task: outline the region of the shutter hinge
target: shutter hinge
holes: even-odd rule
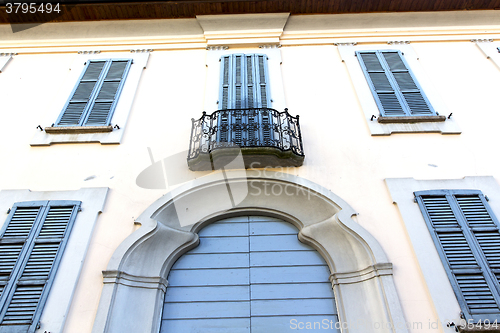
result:
[[[417,197],[415,196],[413,202],[414,200],[414,204],[415,203],[419,202],[417,201]]]
[[[10,207],[7,211],[7,214],[10,214],[11,210],[11,209]]]
[[[40,327],[40,322],[38,322],[36,326],[36,329],[39,329]]]
[[[78,212],[81,212],[82,210],[81,205],[78,209]]]
[[[489,201],[489,199],[487,195],[484,196],[486,201]]]
[[[84,65],[87,65],[87,62],[85,62]]]

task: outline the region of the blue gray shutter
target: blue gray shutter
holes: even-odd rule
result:
[[[0,252],[0,261],[6,273],[1,277],[8,276],[7,282],[0,297],[0,332],[34,332],[39,320],[60,260],[68,239],[70,232],[80,206],[80,202],[70,201],[48,201],[43,202],[31,202],[19,203],[14,206],[2,230],[2,236],[0,240],[0,249],[5,245],[17,244],[16,250],[8,253]]]
[[[290,332],[292,319],[298,322],[321,322],[325,320],[332,321],[334,327],[338,320],[328,267],[321,256],[312,248],[298,241],[297,235],[298,230],[289,223],[272,218],[259,216],[236,217],[219,221],[207,226],[199,232],[200,242],[199,246],[180,257],[170,270],[162,317],[161,333],[168,332],[267,332]]]
[[[412,73],[404,60],[402,53],[399,51],[357,51],[356,54],[369,85],[375,100],[382,116],[427,116],[436,114]]]
[[[491,321],[500,320],[500,286],[497,279],[500,274],[500,240],[499,225],[480,191],[464,190],[439,190],[414,192],[444,265],[458,301],[467,320],[471,318],[475,321],[487,319]]]
[[[59,119],[56,123],[59,126],[78,126],[82,124],[86,111],[91,100],[99,86],[99,79],[101,78],[103,70],[106,64],[106,61],[89,61],[84,70],[83,74],[73,92]]]
[[[102,126],[109,125],[113,111],[117,102],[132,60],[113,60],[108,62],[108,66],[106,74],[103,76],[103,80],[93,104],[90,108],[87,119],[85,120],[84,124],[88,126]]]
[[[221,112],[219,118],[219,142],[230,142],[242,146],[254,146],[262,144],[259,140],[269,141],[271,137],[271,116],[269,112],[264,110],[256,110],[256,108],[266,108],[270,105],[268,79],[267,56],[256,54],[234,54],[221,57],[221,67],[219,105],[219,110],[233,110],[229,112]]]
[[[109,125],[111,118],[132,61],[130,60],[89,60],[78,83],[74,89],[59,118],[56,122],[56,126],[105,126]]]

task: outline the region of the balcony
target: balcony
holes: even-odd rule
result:
[[[190,170],[194,171],[211,170],[217,169],[232,161],[241,152],[243,157],[245,168],[284,167],[294,167],[301,166],[305,157],[303,150],[299,121],[299,116],[294,117],[289,114],[287,109],[282,112],[268,108],[251,108],[247,109],[229,109],[216,111],[209,115],[204,112],[199,120],[192,119],[191,139],[187,161]]]

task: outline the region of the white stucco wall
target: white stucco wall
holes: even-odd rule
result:
[[[500,161],[494,144],[498,141],[500,70],[470,39],[477,38],[494,39],[491,45],[500,46],[500,13],[496,11],[479,12],[362,14],[328,16],[290,16],[280,38],[282,47],[271,52],[279,52],[281,59],[281,78],[275,72],[270,80],[282,80],[284,99],[277,104],[287,107],[292,115],[299,115],[306,159],[302,167],[284,171],[322,185],[347,202],[359,213],[354,219],[379,241],[394,267],[394,279],[407,322],[428,324],[437,320],[437,312],[400,214],[394,205],[384,180],[388,178],[455,179],[467,176],[492,176],[497,182],[500,177]],[[14,34],[7,25],[0,25],[0,52],[16,53],[0,73],[0,122],[3,126],[0,136],[0,189],[29,189],[33,191],[65,191],[88,187],[109,187],[105,211],[99,216],[66,321],[65,332],[91,332],[102,287],[102,275],[114,251],[125,238],[138,228],[133,222],[149,205],[169,190],[148,190],[136,186],[136,176],[151,163],[148,146],[157,160],[188,150],[192,118],[199,118],[205,109],[215,90],[207,65],[213,51],[204,49],[212,37],[205,36],[196,19],[162,21],[49,23]],[[48,110],[72,74],[69,69],[81,50],[100,50],[102,55],[114,52],[130,52],[131,49],[154,49],[142,74],[120,145],[103,145],[96,143],[58,144],[41,147],[30,147],[30,142],[47,114],[58,114],[53,110]],[[334,42],[356,42],[360,45],[384,45],[393,40],[411,40],[411,45],[427,78],[461,129],[462,134],[412,133],[372,136],[348,71]],[[226,52],[263,52],[257,46],[231,46]],[[241,32],[227,31],[228,39],[245,39]],[[453,332],[446,326],[432,332]],[[0,220],[5,220],[7,214],[2,210]],[[262,41],[269,41],[271,37],[263,34]],[[414,328],[411,332],[425,332]],[[194,178],[203,173],[192,173]]]

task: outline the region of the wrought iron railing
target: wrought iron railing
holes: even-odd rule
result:
[[[276,148],[284,152],[289,151],[300,157],[304,157],[299,121],[299,116],[294,117],[289,114],[287,109],[282,112],[268,108],[252,108],[248,109],[229,109],[216,111],[209,115],[205,111],[199,120],[192,119],[191,139],[188,157],[188,161],[196,158],[201,154],[206,154],[218,149],[230,147],[263,147]]]

